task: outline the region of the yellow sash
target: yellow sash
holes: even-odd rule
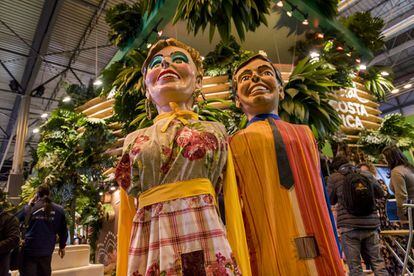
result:
[[[189,110],[181,110],[175,102],[170,102],[169,104],[171,108],[172,111],[160,114],[154,119],[154,123],[162,119],[167,118],[168,118],[167,122],[165,124],[161,129],[162,132],[165,132],[168,128],[170,123],[175,119],[177,119],[181,121],[184,125],[188,125],[189,123],[187,119],[185,118],[197,120],[198,118],[198,114],[193,112]]]
[[[194,179],[172,183],[156,186],[144,192],[139,195],[139,208],[152,205],[158,203],[172,200],[182,198],[206,194],[209,194],[216,198],[214,189],[209,179],[205,178],[197,178],[199,179]]]

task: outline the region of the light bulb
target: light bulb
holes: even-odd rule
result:
[[[322,39],[324,38],[324,34],[320,33],[318,33],[317,36],[317,38]]]
[[[362,70],[366,70],[366,68],[367,68],[365,64],[360,64],[359,67],[360,72]]]
[[[318,52],[313,51],[311,52],[310,53],[310,57],[313,58],[318,58],[320,56]]]
[[[390,92],[393,94],[399,93],[397,92],[401,91],[397,88],[394,89]]]
[[[161,37],[163,33],[163,31],[161,30],[159,31],[158,32],[158,36]]]
[[[62,101],[65,102],[70,102],[71,101],[71,97],[67,96],[65,97],[64,97]]]
[[[42,119],[44,119],[48,117],[48,113],[43,113],[41,116]]]
[[[278,7],[283,7],[283,2],[281,1],[280,0],[277,4]]]
[[[389,73],[386,71],[382,71],[381,74],[383,76],[389,76]]]
[[[111,191],[115,191],[116,189],[116,187],[115,186],[111,186],[110,189]]]
[[[407,84],[403,86],[404,89],[408,89],[412,87],[412,84]]]
[[[309,23],[307,19],[304,19],[302,22],[303,25],[308,25]]]
[[[101,190],[101,192],[99,192],[99,195],[102,196],[104,194]]]
[[[148,43],[147,46],[148,50],[152,45],[151,43]]]
[[[104,82],[100,79],[96,79],[93,83],[93,85],[98,86],[102,85],[103,83]]]
[[[31,131],[34,133],[39,133],[40,129],[39,128],[35,128]]]
[[[292,17],[292,12],[290,11],[285,12],[287,13],[287,16]]]

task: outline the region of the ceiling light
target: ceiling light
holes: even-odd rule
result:
[[[317,38],[322,39],[324,38],[324,34],[320,33],[318,33],[317,36]]]
[[[152,45],[151,43],[148,43],[147,46],[148,50]]]
[[[44,119],[48,117],[48,113],[44,113],[41,115],[41,119],[42,118]]]
[[[67,96],[65,97],[64,97],[62,101],[65,102],[70,102],[71,101],[71,97]]]
[[[408,89],[412,87],[412,84],[407,84],[403,86],[404,89]]]
[[[383,76],[389,76],[389,73],[386,71],[382,71],[381,74]]]
[[[39,133],[40,129],[39,128],[35,128],[31,131],[34,133]]]
[[[310,53],[310,57],[313,58],[319,58],[319,56],[320,56],[318,52],[313,51],[311,52]]]
[[[397,92],[401,91],[397,88],[394,89],[390,92],[393,94],[399,93]]]
[[[104,82],[100,79],[96,79],[93,83],[94,86],[101,86],[103,83]]]
[[[100,194],[98,195],[103,196],[104,193],[102,191],[98,193]]]
[[[366,70],[366,68],[367,68],[365,64],[360,64],[359,67],[360,72],[362,70]]]
[[[292,17],[292,12],[291,11],[287,11],[286,13],[288,17]]]
[[[302,22],[303,25],[308,25],[309,23],[307,19],[304,19]]]
[[[278,7],[283,7],[283,2],[281,1],[280,0],[277,4]]]

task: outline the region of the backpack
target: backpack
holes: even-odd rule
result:
[[[370,182],[368,178],[355,169],[355,167],[349,166],[339,168],[339,172],[344,175],[345,178],[343,186],[343,200],[342,204],[349,213],[355,216],[367,216],[373,213],[376,209],[374,190],[372,183]]]

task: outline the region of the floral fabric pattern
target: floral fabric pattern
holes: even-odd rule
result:
[[[191,256],[191,252],[204,252],[195,259],[202,260],[206,275],[240,275],[237,265],[232,256],[232,252],[226,236],[225,228],[217,211],[216,203],[213,196],[207,194],[161,202],[138,209],[134,219],[129,254],[128,275],[182,275],[184,269],[189,269],[188,263],[183,263],[183,256]],[[227,136],[224,128],[220,123],[190,120],[189,124],[184,126],[179,120],[173,121],[165,132],[161,131],[166,119],[161,119],[149,128],[139,130],[127,136],[124,143],[124,154],[116,170],[116,178],[118,182],[130,195],[136,196],[154,186],[199,178],[206,178],[210,180],[218,195],[221,191],[221,178],[227,159]]]

